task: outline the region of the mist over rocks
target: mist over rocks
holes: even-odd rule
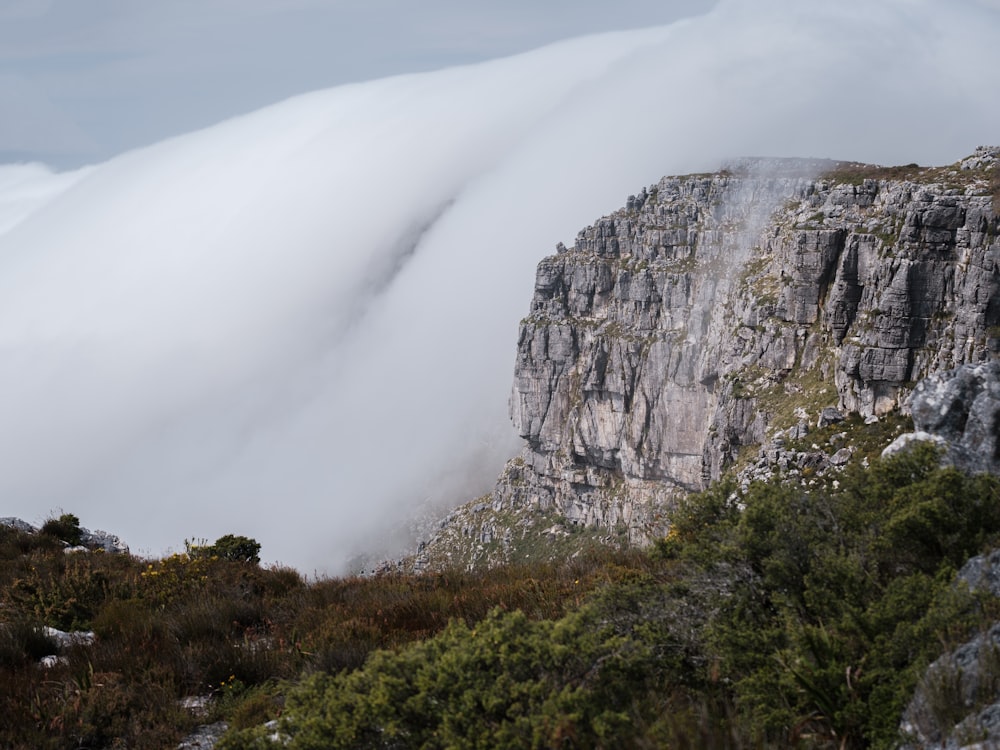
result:
[[[499,479],[493,505],[554,510],[574,523],[611,529],[624,526],[635,541],[664,531],[663,510],[678,493],[704,488],[751,450],[766,445],[756,470],[812,472],[848,464],[853,450],[836,442],[826,450],[786,451],[785,438],[802,439],[813,425],[833,428],[851,413],[870,423],[894,413],[911,410],[916,427],[954,445],[972,469],[996,471],[1000,382],[995,341],[1000,315],[1000,222],[995,207],[997,149],[979,149],[974,159],[937,169],[911,167],[906,174],[858,164],[839,164],[812,179],[801,177],[800,165],[759,163],[706,176],[665,178],[623,208],[581,231],[574,245],[540,262],[529,316],[522,321],[511,407],[512,420],[528,446]]]
[[[248,535],[262,542],[264,557],[310,571],[343,572],[357,555],[401,547],[414,509],[442,510],[488,491],[502,465],[521,447],[506,415],[512,354],[540,255],[663,174],[709,172],[738,154],[848,158],[883,163],[948,163],[995,134],[1000,101],[990,95],[1000,63],[996,10],[975,2],[896,1],[812,4],[775,0],[761,3],[721,2],[708,14],[664,27],[575,39],[506,60],[319,91],[62,176],[37,167],[0,174],[0,450],[5,462],[0,488],[7,513],[34,519],[58,506],[120,533],[136,551],[157,556],[192,536]],[[837,229],[835,211],[856,212],[878,197],[847,188],[843,205],[830,203],[824,231],[784,239],[775,257],[801,260],[796,290],[780,301],[797,327],[767,345],[766,361],[780,363],[796,352],[796,332],[823,301],[811,299],[835,255],[846,263],[831,332],[855,332],[853,272],[864,278],[870,240]],[[567,482],[624,461],[645,476],[696,486],[704,481],[697,423],[716,396],[691,380],[690,424],[678,429],[677,451],[621,451],[606,415],[624,405],[590,399],[577,447],[597,468],[565,465]],[[884,339],[844,353],[855,369],[824,405],[875,412],[893,403],[897,377],[932,364],[903,362],[903,350],[929,351],[891,338],[892,296],[885,296],[887,321],[871,320]],[[945,248],[946,234],[977,229],[940,195],[905,231]],[[716,458],[731,452],[755,417],[741,400],[716,427]],[[628,283],[637,316],[653,276],[637,268]],[[553,352],[580,345],[554,327],[548,332]],[[746,325],[747,342],[760,343],[765,316]],[[690,335],[714,330],[711,317],[685,323]],[[615,365],[633,356],[637,343],[621,338]],[[611,375],[595,366],[587,386],[602,389]],[[656,291],[680,301],[689,293],[680,282]],[[909,271],[882,267],[903,288]],[[580,520],[594,513],[585,504],[571,511]],[[647,195],[636,212],[658,204]]]

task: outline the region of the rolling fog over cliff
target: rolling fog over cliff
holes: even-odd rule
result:
[[[723,3],[708,15],[663,27],[582,38],[494,62],[317,91],[69,174],[53,174],[37,164],[0,166],[0,513],[38,522],[54,509],[77,513],[85,525],[117,532],[137,551],[158,554],[188,538],[243,533],[262,541],[264,558],[337,573],[354,554],[391,545],[390,530],[423,502],[441,507],[486,491],[518,443],[506,416],[518,321],[528,310],[536,262],[564,240],[664,174],[710,170],[739,155],[830,157],[882,163],[948,163],[999,137],[1000,12],[981,2],[800,3]]]

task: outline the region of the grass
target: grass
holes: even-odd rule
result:
[[[294,570],[184,553],[157,560],[96,552],[66,555],[56,537],[0,528],[0,748],[170,747],[197,724],[222,719],[241,728],[279,715],[287,682],[313,672],[335,672],[359,668],[373,650],[399,647],[434,636],[454,618],[473,625],[495,608],[523,611],[535,619],[559,617],[595,588],[645,570],[651,563],[642,552],[595,551],[564,562],[506,566],[487,571],[306,580]],[[95,631],[96,643],[62,650],[62,660],[49,670],[39,667],[39,658],[60,652],[42,626]],[[179,704],[183,697],[213,695],[207,716],[197,717]]]
[[[910,164],[898,166],[882,166],[850,162],[843,162],[822,176],[841,183],[859,185],[870,179],[883,181],[892,180],[903,180],[924,184],[939,183],[944,189],[965,190],[975,183],[985,184],[986,195],[991,195],[994,213],[1000,214],[1000,166],[996,165],[985,169],[962,170],[957,164],[938,167],[922,167],[916,164]]]
[[[927,175],[931,168],[922,167],[914,163],[897,166],[883,166],[850,162],[845,162],[839,164],[823,176],[845,184],[860,185],[867,179],[884,180],[914,180]]]
[[[812,450],[812,445],[829,446],[832,437],[841,433],[847,433],[843,445],[849,445],[854,451],[855,459],[859,461],[864,458],[872,461],[899,435],[913,430],[913,423],[911,418],[902,414],[897,411],[883,417],[869,425],[856,413],[849,414],[844,421],[831,424],[821,428],[815,428],[813,423],[809,425],[812,429],[803,439],[786,441],[785,449],[796,451],[805,451]]]

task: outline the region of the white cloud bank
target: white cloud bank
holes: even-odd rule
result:
[[[535,263],[556,244],[663,174],[711,168],[732,155],[790,155],[945,164],[1000,136],[998,14],[980,3],[920,1],[818,3],[789,1],[724,3],[706,16],[660,28],[579,39],[497,62],[320,91],[66,175],[48,175],[33,167],[0,168],[0,513],[37,520],[59,507],[121,535],[136,549],[156,555],[188,538],[240,533],[260,539],[265,557],[312,571],[338,572],[355,553],[381,546],[394,523],[427,497],[457,502],[485,490],[516,445],[505,415],[518,320],[528,309]]]

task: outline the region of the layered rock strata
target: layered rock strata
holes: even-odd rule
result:
[[[994,359],[1000,346],[1000,231],[996,205],[1000,191],[1000,148],[983,148],[967,159],[948,168],[892,168],[793,161],[747,161],[715,175],[666,178],[628,201],[627,207],[580,231],[573,246],[541,261],[529,314],[521,323],[510,414],[527,447],[507,466],[493,494],[493,509],[529,506],[560,513],[574,523],[629,530],[633,542],[663,530],[663,511],[675,494],[702,488],[741,458],[751,459],[774,432],[820,421],[825,408],[874,421],[905,406],[915,382],[933,372]]]

